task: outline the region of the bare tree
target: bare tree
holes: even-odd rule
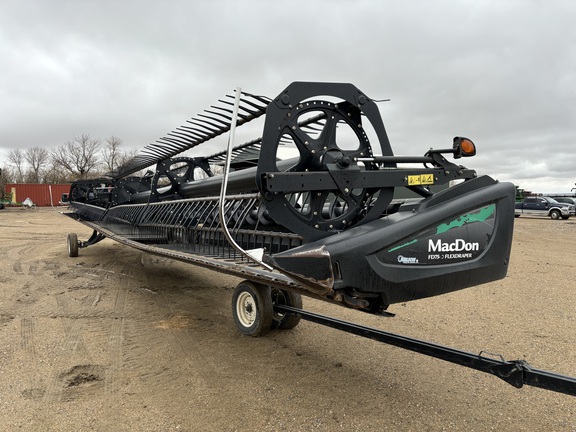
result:
[[[32,183],[41,183],[41,177],[40,173],[46,163],[49,159],[49,153],[47,149],[41,147],[35,146],[27,149],[24,153],[24,157],[30,166],[30,171],[28,177],[28,181]]]
[[[3,168],[1,169],[0,170],[0,201],[5,199],[7,195],[5,188],[6,183],[12,182],[11,181],[11,172],[10,168]],[[4,203],[0,202],[0,209],[3,208],[3,204]]]
[[[53,160],[51,160],[44,172],[44,182],[52,184],[61,184],[66,183],[69,179],[69,173]]]
[[[16,183],[22,182],[24,177],[24,167],[25,159],[24,154],[21,149],[15,149],[9,151],[8,155],[8,159],[14,167],[16,171],[16,175],[14,179]]]
[[[120,148],[122,141],[118,138],[112,135],[108,138],[105,141],[104,147],[102,151],[103,157],[103,161],[104,167],[107,172],[112,172],[119,167],[123,158],[123,154]]]
[[[126,164],[138,154],[138,150],[134,149],[129,149],[127,150],[122,152],[119,158],[117,165],[117,167],[120,167]]]
[[[87,134],[83,134],[57,148],[52,153],[52,159],[54,163],[60,166],[69,172],[75,177],[81,179],[87,178],[89,173],[97,168],[100,163],[98,156],[101,144],[98,139],[93,139]]]
[[[12,169],[9,167],[3,167],[0,171],[0,177],[2,182],[3,180],[3,184],[12,183],[16,183],[16,176]]]

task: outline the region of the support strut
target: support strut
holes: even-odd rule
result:
[[[498,377],[517,388],[521,388],[524,384],[569,395],[576,396],[576,378],[534,368],[522,360],[507,361],[502,358],[498,359],[483,356],[482,353],[476,354],[392,333],[369,327],[356,324],[292,307],[278,304],[273,306],[275,310],[286,314],[291,314],[299,316],[303,319],[332,328],[426,355],[494,375]]]
[[[86,241],[79,241],[78,243],[78,247],[82,248],[86,248],[87,247],[95,244],[106,238],[107,237],[103,234],[95,230],[93,230],[93,232],[89,239]]]

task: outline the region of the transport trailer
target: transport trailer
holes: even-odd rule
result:
[[[69,256],[77,256],[80,249],[108,238],[138,249],[244,278],[232,294],[232,313],[238,329],[246,335],[262,336],[272,329],[291,329],[303,319],[491,373],[518,387],[528,384],[576,396],[576,379],[530,367],[526,362],[473,354],[315,314],[302,309],[302,295],[377,315],[393,315],[386,312],[389,305],[447,293],[504,278],[508,269],[514,218],[515,188],[511,183],[502,183],[448,160],[474,156],[477,148],[469,138],[455,137],[447,148],[426,150],[423,156],[394,156],[376,102],[351,84],[294,82],[273,99],[237,90],[147,147],[131,160],[105,177],[77,181],[71,185],[69,211],[64,214],[94,229],[91,238],[81,242],[73,232],[67,238]],[[263,117],[262,136],[234,146],[236,129]],[[201,144],[208,149],[227,133],[227,148],[207,156],[186,156]],[[418,198],[395,200],[395,190],[409,188]],[[446,186],[439,192],[431,192],[437,186]]]

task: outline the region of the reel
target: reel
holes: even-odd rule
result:
[[[378,170],[378,166],[372,162],[357,162],[357,158],[368,158],[373,156],[372,146],[364,126],[366,121],[370,123],[376,134],[382,155],[393,156],[392,151],[378,109],[374,103],[355,87],[349,84],[315,84],[298,82],[292,84],[268,106],[256,179],[267,209],[273,219],[285,227],[309,240],[316,240],[377,218],[386,208],[392,198],[394,188],[363,188],[355,186],[353,179],[363,171]],[[278,172],[311,173],[320,171],[329,171],[338,188],[298,191],[271,191],[266,188],[266,179]],[[290,149],[294,157],[292,166],[286,169],[286,163],[278,163],[286,154]]]

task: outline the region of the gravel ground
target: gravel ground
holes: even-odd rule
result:
[[[0,212],[0,430],[59,431],[417,431],[463,430],[470,431],[576,431],[576,398],[531,387],[517,389],[493,376],[306,322],[291,331],[277,331],[264,338],[245,337],[236,330],[230,312],[231,291],[240,280],[189,265],[148,255],[108,240],[80,251],[79,258],[67,258],[65,237],[68,232],[77,232],[80,239],[88,239],[90,229],[50,210],[5,209]],[[305,309],[473,352],[485,351],[501,354],[508,360],[523,359],[535,367],[576,377],[576,259],[576,220],[558,221],[523,217],[516,220],[510,271],[507,279],[434,298],[390,306],[395,318],[376,317],[306,298]]]

